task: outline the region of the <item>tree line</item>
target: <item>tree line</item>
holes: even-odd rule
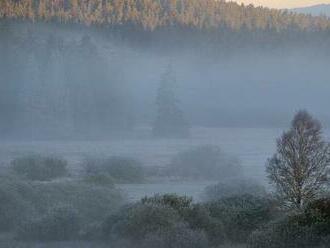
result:
[[[28,35],[13,24],[0,25],[0,34],[3,38],[0,42],[0,52],[4,58],[0,62],[0,114],[2,118],[0,125],[0,135],[7,137],[54,138],[82,137],[87,138],[104,137],[118,131],[123,132],[129,131],[135,126],[137,113],[133,107],[128,83],[124,76],[122,60],[115,50],[111,54],[112,58],[107,58],[108,53],[102,54],[102,47],[88,35],[78,36],[73,35],[74,39],[66,39],[58,34],[45,34],[37,28],[37,32],[30,29]],[[189,133],[189,126],[179,105],[175,89],[175,72],[171,69],[167,69],[161,79],[157,95],[153,96],[156,106],[153,127],[153,135],[159,137],[187,137]]]
[[[103,135],[105,130],[117,129],[128,129],[133,122],[126,101],[124,101],[123,84],[119,67],[114,60],[107,60],[100,53],[97,47],[88,35],[74,40],[63,40],[60,36],[50,35],[41,40],[37,33],[32,32],[24,37],[23,32],[15,33],[10,27],[5,31],[1,32],[3,38],[0,44],[0,52],[4,58],[0,61],[0,111],[1,115],[0,134],[6,136],[23,136],[27,134],[34,137],[46,137],[50,135],[61,136],[84,134],[86,136],[94,136]]]
[[[226,27],[235,30],[247,29],[252,30],[259,29],[264,30],[269,29],[278,31],[292,29],[292,28],[304,31],[327,30],[330,26],[330,22],[328,18],[324,17],[313,17],[309,15],[299,14],[284,10],[278,10],[259,7],[240,5],[233,2],[210,0],[141,0],[137,1],[133,0],[0,0],[0,17],[12,19],[55,21],[68,23],[96,24],[110,26],[137,26],[150,31],[164,27],[176,26],[197,29],[201,29],[214,30]]]

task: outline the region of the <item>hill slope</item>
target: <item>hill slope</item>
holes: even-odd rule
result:
[[[310,14],[314,16],[324,15],[330,17],[330,4],[319,4],[321,5],[316,5],[308,7],[300,8],[293,9],[293,11],[298,13],[305,14]]]
[[[147,30],[153,30],[162,27],[176,26],[203,29],[217,29],[223,27],[230,28],[236,30],[243,29],[266,29],[285,30],[293,27],[303,30],[309,30],[328,29],[330,26],[330,21],[325,18],[308,16],[284,11],[258,7],[239,5],[233,2],[209,0],[142,0],[138,1],[132,0],[115,0],[111,1],[95,0],[78,1],[76,0],[59,0],[55,1],[51,0],[2,0],[0,3],[0,17],[36,20],[55,21],[76,23],[93,24],[113,26],[137,26]]]

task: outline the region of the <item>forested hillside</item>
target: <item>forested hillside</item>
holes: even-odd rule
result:
[[[0,46],[1,59],[0,64],[0,111],[2,119],[0,125],[0,131],[4,135],[14,132],[19,136],[24,134],[41,137],[51,134],[57,136],[77,135],[82,134],[87,137],[100,136],[102,132],[112,129],[120,130],[128,128],[131,116],[127,116],[123,93],[125,86],[121,77],[121,70],[114,58],[109,59],[100,51],[100,47],[88,35],[73,33],[65,38],[69,34],[59,30],[53,34],[54,30],[38,25],[33,28],[26,24],[19,25],[7,24],[2,26]],[[126,102],[129,97],[129,93],[125,92]]]
[[[173,75],[177,80],[174,92],[190,125],[213,126],[280,126],[302,104],[316,113],[324,114],[329,92],[327,71],[329,54],[330,22],[326,17],[317,17],[251,6],[245,6],[230,2],[207,0],[102,0],[0,0],[0,7],[0,116],[0,134],[7,137],[15,136],[69,138],[75,137],[104,138],[112,133],[126,132],[136,125],[152,125],[156,115],[155,101],[162,76],[170,64],[173,69]],[[278,94],[285,100],[278,102]]]
[[[323,30],[330,27],[330,22],[327,18],[321,17],[315,17],[278,10],[249,6],[245,6],[230,2],[210,0],[141,0],[137,1],[133,0],[2,0],[0,3],[0,16],[10,18],[28,19],[35,21],[40,20],[91,24],[100,24],[110,26],[114,26],[131,25],[141,27],[147,30],[153,30],[162,27],[178,25],[200,29],[218,29],[222,27],[227,27],[236,30],[244,28],[250,29],[268,29],[283,30],[293,28],[297,28],[301,30]]]

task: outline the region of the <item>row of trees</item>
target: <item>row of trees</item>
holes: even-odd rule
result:
[[[233,2],[210,0],[143,0],[136,1],[132,0],[21,0],[2,0],[0,3],[0,17],[14,18],[34,20],[56,20],[62,22],[68,22],[90,24],[102,24],[114,26],[129,25],[139,26],[147,30],[153,30],[160,27],[177,25],[201,29],[216,29],[225,26],[236,30],[244,28],[253,29],[274,29],[278,31],[294,27],[300,30],[322,30],[330,28],[330,21],[325,17],[315,17],[278,10],[259,7],[239,5]]]
[[[13,24],[0,23],[0,52],[2,56],[0,63],[0,112],[1,116],[0,129],[0,136],[11,136],[47,137],[68,138],[73,136],[94,138],[120,131],[126,131],[133,127],[136,114],[131,104],[130,90],[122,70],[121,58],[117,56],[115,50],[111,52],[112,57],[108,57],[99,50],[104,49],[88,36],[74,35],[69,39],[62,36],[31,31],[27,34],[25,29],[21,30]],[[175,91],[176,83],[174,70],[169,67],[162,77],[157,96],[155,101],[157,106],[153,134],[158,137],[186,137],[188,133],[188,125],[179,106]]]
[[[38,32],[31,32],[27,35],[22,31],[17,31],[9,25],[3,25],[1,31],[0,51],[2,58],[0,62],[0,110],[1,116],[0,131],[1,135],[18,136],[26,135],[36,137],[59,137],[75,135],[83,135],[88,137],[101,136],[107,131],[129,128],[132,122],[128,102],[123,100],[123,83],[120,70],[115,61],[104,57],[99,51],[93,40],[86,36],[71,40],[55,35],[44,36],[40,37]]]

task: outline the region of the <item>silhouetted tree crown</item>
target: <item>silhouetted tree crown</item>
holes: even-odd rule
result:
[[[283,202],[284,206],[298,210],[302,208],[319,196],[326,181],[326,170],[330,163],[330,145],[322,138],[322,130],[320,122],[312,117],[307,111],[299,111],[293,119],[291,127],[289,131],[285,132],[277,142],[277,152],[269,161],[267,168],[268,177],[274,185],[279,197]]]
[[[157,110],[157,114],[155,122],[154,121],[153,132],[154,136],[163,137],[187,137],[189,134],[189,128],[187,123],[183,115],[183,113],[180,109],[178,105],[178,101],[176,97],[175,92],[176,79],[172,70],[171,66],[169,66],[163,76],[159,87],[156,100]]]

